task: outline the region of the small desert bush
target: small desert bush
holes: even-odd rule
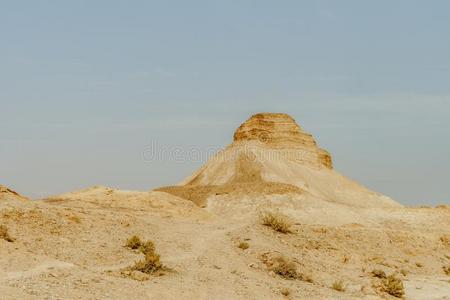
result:
[[[145,255],[148,253],[152,253],[155,251],[155,247],[153,242],[149,240],[145,242],[141,240],[139,236],[135,235],[128,239],[125,245],[126,247],[134,250],[138,250],[144,254]]]
[[[163,267],[162,263],[160,261],[160,255],[157,254],[153,252],[148,252],[150,253],[145,254],[145,258],[143,260],[136,262],[134,266],[130,267],[132,271],[138,271],[147,274],[152,274],[162,269]]]
[[[285,279],[297,280],[301,280],[310,283],[314,282],[313,281],[312,277],[303,273],[299,272],[294,262],[289,261],[282,257],[275,258],[275,262],[271,268],[271,271]]]
[[[406,277],[408,275],[408,271],[404,269],[401,269],[400,272],[402,275]]]
[[[246,242],[241,242],[238,246],[240,249],[245,250],[249,248],[251,246]]]
[[[403,282],[393,274],[388,276],[387,277],[387,278],[383,280],[383,288],[382,286],[383,291],[395,297],[402,298],[404,295],[404,289]]]
[[[278,212],[262,212],[260,215],[260,220],[263,225],[271,227],[274,230],[278,232],[285,233],[290,233],[291,231],[292,221],[285,215]]]
[[[448,246],[450,246],[450,236],[446,235],[444,235],[440,237],[440,241],[445,245]]]
[[[373,276],[374,277],[378,277],[376,278],[384,279],[386,278],[386,274],[383,270],[379,269],[375,269],[371,272]]]
[[[293,262],[288,260],[282,256],[278,256],[276,257],[263,257],[262,260],[268,268],[268,270],[285,279],[296,280],[301,280],[310,283],[314,282],[311,276],[304,274],[298,271],[296,264]]]
[[[0,225],[0,239],[2,239],[8,242],[14,242],[14,238],[13,238],[9,235],[8,228],[6,226],[2,225]]]
[[[126,247],[135,250],[133,249],[137,249],[142,246],[142,242],[139,236],[135,235],[134,235],[127,240],[125,245]]]
[[[298,279],[299,277],[295,263],[288,261],[281,257],[280,256],[272,269],[274,273],[286,279]]]
[[[129,267],[126,271],[136,271],[144,273],[149,275],[161,270],[165,269],[166,270],[170,270],[164,267],[160,260],[160,255],[155,252],[155,246],[153,242],[149,240],[144,242],[136,235],[129,238],[125,246],[131,249],[138,250],[144,254],[144,259],[136,262],[133,266]]]
[[[138,248],[145,256],[148,253],[153,253],[155,251],[155,247],[153,242],[149,240],[143,243],[141,243],[140,247]]]
[[[344,284],[342,280],[338,280],[336,281],[332,284],[332,288],[337,291],[342,292],[346,291],[344,290],[346,289]]]
[[[446,275],[450,276],[450,264],[446,266],[443,266],[443,270]]]

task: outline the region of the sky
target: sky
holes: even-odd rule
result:
[[[406,205],[433,205],[450,202],[450,1],[383,0],[375,1],[270,1],[264,0],[192,1],[61,1],[0,1],[0,183],[30,197],[39,198],[99,184],[124,189],[146,190],[176,183],[192,173],[207,160],[207,153],[228,145],[236,128],[251,115],[258,112],[282,112],[290,114],[307,131],[314,135],[320,146],[331,151],[336,169],[347,176]],[[162,155],[147,156],[149,149],[157,149]],[[202,154],[193,158],[193,152]]]

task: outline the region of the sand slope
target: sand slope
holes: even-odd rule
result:
[[[21,201],[25,201],[29,199],[12,190],[2,185],[0,185],[0,201],[17,201],[15,200]]]
[[[450,286],[442,267],[449,263],[450,243],[450,208],[389,208],[348,210],[345,205],[330,203],[331,207],[311,206],[303,202],[296,207],[295,199],[266,197],[269,199],[229,199],[228,207],[212,206],[205,210],[194,206],[181,215],[175,204],[156,207],[147,204],[128,207],[113,205],[92,205],[89,200],[84,205],[82,199],[56,201],[55,197],[48,201],[4,203],[0,204],[0,223],[6,225],[16,241],[12,243],[0,240],[0,287],[3,299],[154,299],[282,299],[281,290],[290,289],[290,299],[378,299],[385,296],[372,287],[378,281],[369,273],[374,269],[382,269],[389,274],[396,273],[405,282],[407,298],[418,299],[430,289],[429,299],[445,299]],[[124,248],[125,240],[134,234],[139,234],[142,238],[153,240],[164,264],[173,269],[164,275],[141,282],[121,275],[121,270],[142,258],[141,254]],[[289,214],[295,223],[290,234],[277,233],[259,223],[257,212],[261,205],[266,209],[277,209]],[[296,280],[286,280],[271,272],[264,261],[281,255],[294,261],[298,269],[312,278],[312,283]],[[344,293],[329,288],[336,279],[343,279],[348,288]],[[245,241],[251,246],[246,250],[238,249],[238,243]],[[406,277],[400,274],[401,269],[407,271]],[[101,202],[102,198],[97,196],[96,201]],[[162,197],[173,197],[162,193]]]

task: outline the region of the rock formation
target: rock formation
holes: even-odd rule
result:
[[[204,166],[177,186],[173,187],[165,187],[158,189],[192,201],[200,206],[207,206],[209,200],[219,198],[223,195],[231,195],[235,198],[249,197],[254,199],[270,195],[289,194],[297,199],[307,196],[319,200],[361,207],[368,207],[401,206],[387,197],[369,190],[355,182],[344,177],[333,169],[331,156],[327,151],[318,147],[316,142],[312,136],[304,131],[289,115],[278,113],[260,113],[253,116],[245,122],[236,130],[232,144],[212,157]]]
[[[278,113],[260,113],[254,115],[240,126],[234,134],[234,143],[236,144],[254,141],[259,143],[263,146],[266,146],[275,149],[291,151],[293,153],[298,153],[297,158],[301,163],[316,167],[325,167],[332,170],[332,161],[331,157],[327,151],[318,147],[312,135],[306,132],[297,124],[293,118],[286,114]]]

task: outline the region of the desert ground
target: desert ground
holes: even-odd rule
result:
[[[450,206],[444,204],[436,207],[406,207],[384,195],[371,191],[334,170],[331,155],[325,150],[288,115],[264,113],[252,116],[236,130],[232,144],[213,157],[199,170],[179,184],[148,191],[128,191],[99,186],[42,199],[29,199],[5,187],[0,187],[0,299],[400,299],[450,299]],[[141,239],[135,243],[129,243],[133,235]],[[142,245],[151,240],[150,250]]]

